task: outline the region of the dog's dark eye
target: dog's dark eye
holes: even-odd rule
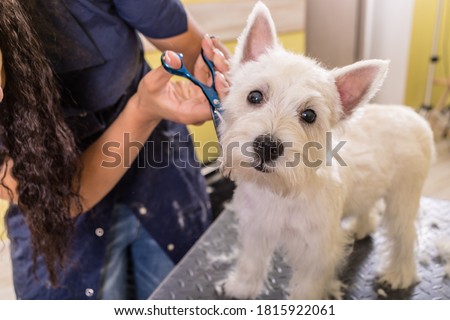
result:
[[[259,91],[255,90],[255,91],[250,92],[247,98],[248,102],[252,104],[261,104],[263,101],[263,94]]]
[[[313,110],[309,109],[305,109],[300,115],[301,119],[306,122],[310,124],[315,122],[316,118],[316,114]]]

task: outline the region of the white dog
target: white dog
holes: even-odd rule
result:
[[[257,3],[240,38],[230,69],[230,93],[223,102],[224,112],[220,133],[223,150],[222,170],[237,183],[233,204],[239,220],[240,251],[236,265],[224,283],[225,295],[238,298],[255,298],[261,293],[274,250],[280,249],[293,272],[289,287],[290,299],[320,299],[332,296],[341,298],[341,287],[338,276],[346,255],[347,233],[341,226],[342,217],[350,215],[356,218],[355,234],[359,238],[365,237],[373,228],[369,215],[378,199],[384,199],[386,208],[380,222],[390,242],[389,251],[380,270],[380,281],[387,283],[394,289],[409,287],[417,281],[414,250],[416,236],[415,225],[423,183],[427,175],[434,151],[432,133],[426,121],[410,108],[401,106],[365,105],[382,84],[388,69],[388,62],[379,60],[361,61],[339,69],[327,70],[311,59],[285,51],[277,42],[275,28],[269,10],[261,3]]]

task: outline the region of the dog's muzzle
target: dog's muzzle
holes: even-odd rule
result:
[[[273,167],[273,163],[279,156],[283,155],[284,147],[281,141],[275,137],[269,134],[261,135],[256,138],[253,143],[253,147],[254,151],[257,156],[258,160],[259,160],[255,168],[256,169],[263,172],[268,172],[267,164],[271,164]]]

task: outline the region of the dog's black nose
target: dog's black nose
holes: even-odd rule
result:
[[[264,135],[260,135],[254,140],[253,145],[254,150],[258,155],[261,162],[273,161],[283,154],[284,150],[284,147],[281,141],[277,139],[269,134]]]

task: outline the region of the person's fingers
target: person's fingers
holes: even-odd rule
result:
[[[214,63],[215,69],[225,74],[229,71],[229,62],[227,57],[228,51],[224,52],[225,48],[224,47],[217,38],[208,36],[210,35],[206,35],[202,40],[202,48],[204,53],[206,57]],[[208,72],[206,65],[203,62],[202,67],[205,68],[201,71]]]
[[[154,69],[145,76],[143,80],[147,89],[151,91],[158,90],[164,87],[168,83],[172,76],[173,75],[165,70],[163,66],[159,66],[158,68]],[[166,51],[164,59],[167,64],[174,69],[178,69],[182,66],[181,61],[178,55],[172,51]]]
[[[203,125],[206,121],[202,121],[200,122],[191,124],[198,127],[199,126]]]
[[[179,107],[174,111],[177,115],[176,121],[181,123],[188,124],[199,124],[212,119],[211,111],[211,107],[208,102],[206,98],[200,91],[199,87],[194,87],[189,90],[194,90],[198,90],[197,94],[198,98],[192,98],[188,100],[181,103]],[[229,85],[223,74],[217,71],[215,79],[216,89],[221,100],[225,98],[229,90]],[[190,92],[191,98],[192,96],[192,91]],[[181,87],[179,89],[181,92]]]
[[[211,119],[210,109],[208,101],[202,92],[200,88],[187,81],[178,81],[176,82],[172,82],[170,88],[173,88],[169,92],[170,100],[177,103],[170,103],[166,105],[167,108],[165,116],[168,119],[185,124],[190,124],[202,122]]]
[[[196,62],[194,66],[194,74],[197,79],[203,83],[208,84],[206,85],[211,85],[211,75],[208,67],[203,60],[202,57],[199,57]]]
[[[219,96],[220,101],[221,100],[223,100],[228,93],[229,89],[229,84],[225,77],[222,73],[218,72],[216,72],[215,82],[215,86]]]
[[[216,70],[224,74],[226,74],[229,70],[229,62],[222,51],[217,48],[213,45],[213,39],[206,35],[202,40],[202,48],[205,55],[210,61],[212,61]],[[211,85],[211,75],[208,67],[200,56],[195,65],[195,69],[194,71],[197,78],[202,82],[208,85]]]
[[[1,87],[0,88],[0,103],[3,99],[3,91]]]
[[[213,42],[211,38],[207,33],[203,38],[201,42],[201,46],[205,55],[209,60],[213,61],[214,55],[214,47],[215,49]]]
[[[165,52],[165,54],[164,59],[167,64],[174,69],[178,69],[182,67],[182,63],[180,58],[179,55],[172,51],[169,50]]]
[[[194,74],[198,80],[208,85],[211,85],[211,75],[208,67],[203,60],[201,56],[199,56],[194,66]],[[202,40],[201,45],[203,52],[208,59],[212,61],[214,60],[214,50],[212,42],[208,34],[206,34]]]
[[[224,55],[227,60],[228,60],[231,58],[231,54],[228,49],[219,39],[215,37],[211,37],[211,40],[214,47],[219,49]]]
[[[219,41],[220,40],[212,36],[211,40],[213,47],[214,56],[213,61],[215,66],[217,70],[221,72],[225,75],[227,74],[229,70],[230,60],[231,55],[227,48],[223,45],[223,43]]]
[[[216,70],[224,74],[226,74],[229,70],[229,62],[225,57],[223,53],[223,52],[216,48],[213,49],[214,53],[213,62]]]

